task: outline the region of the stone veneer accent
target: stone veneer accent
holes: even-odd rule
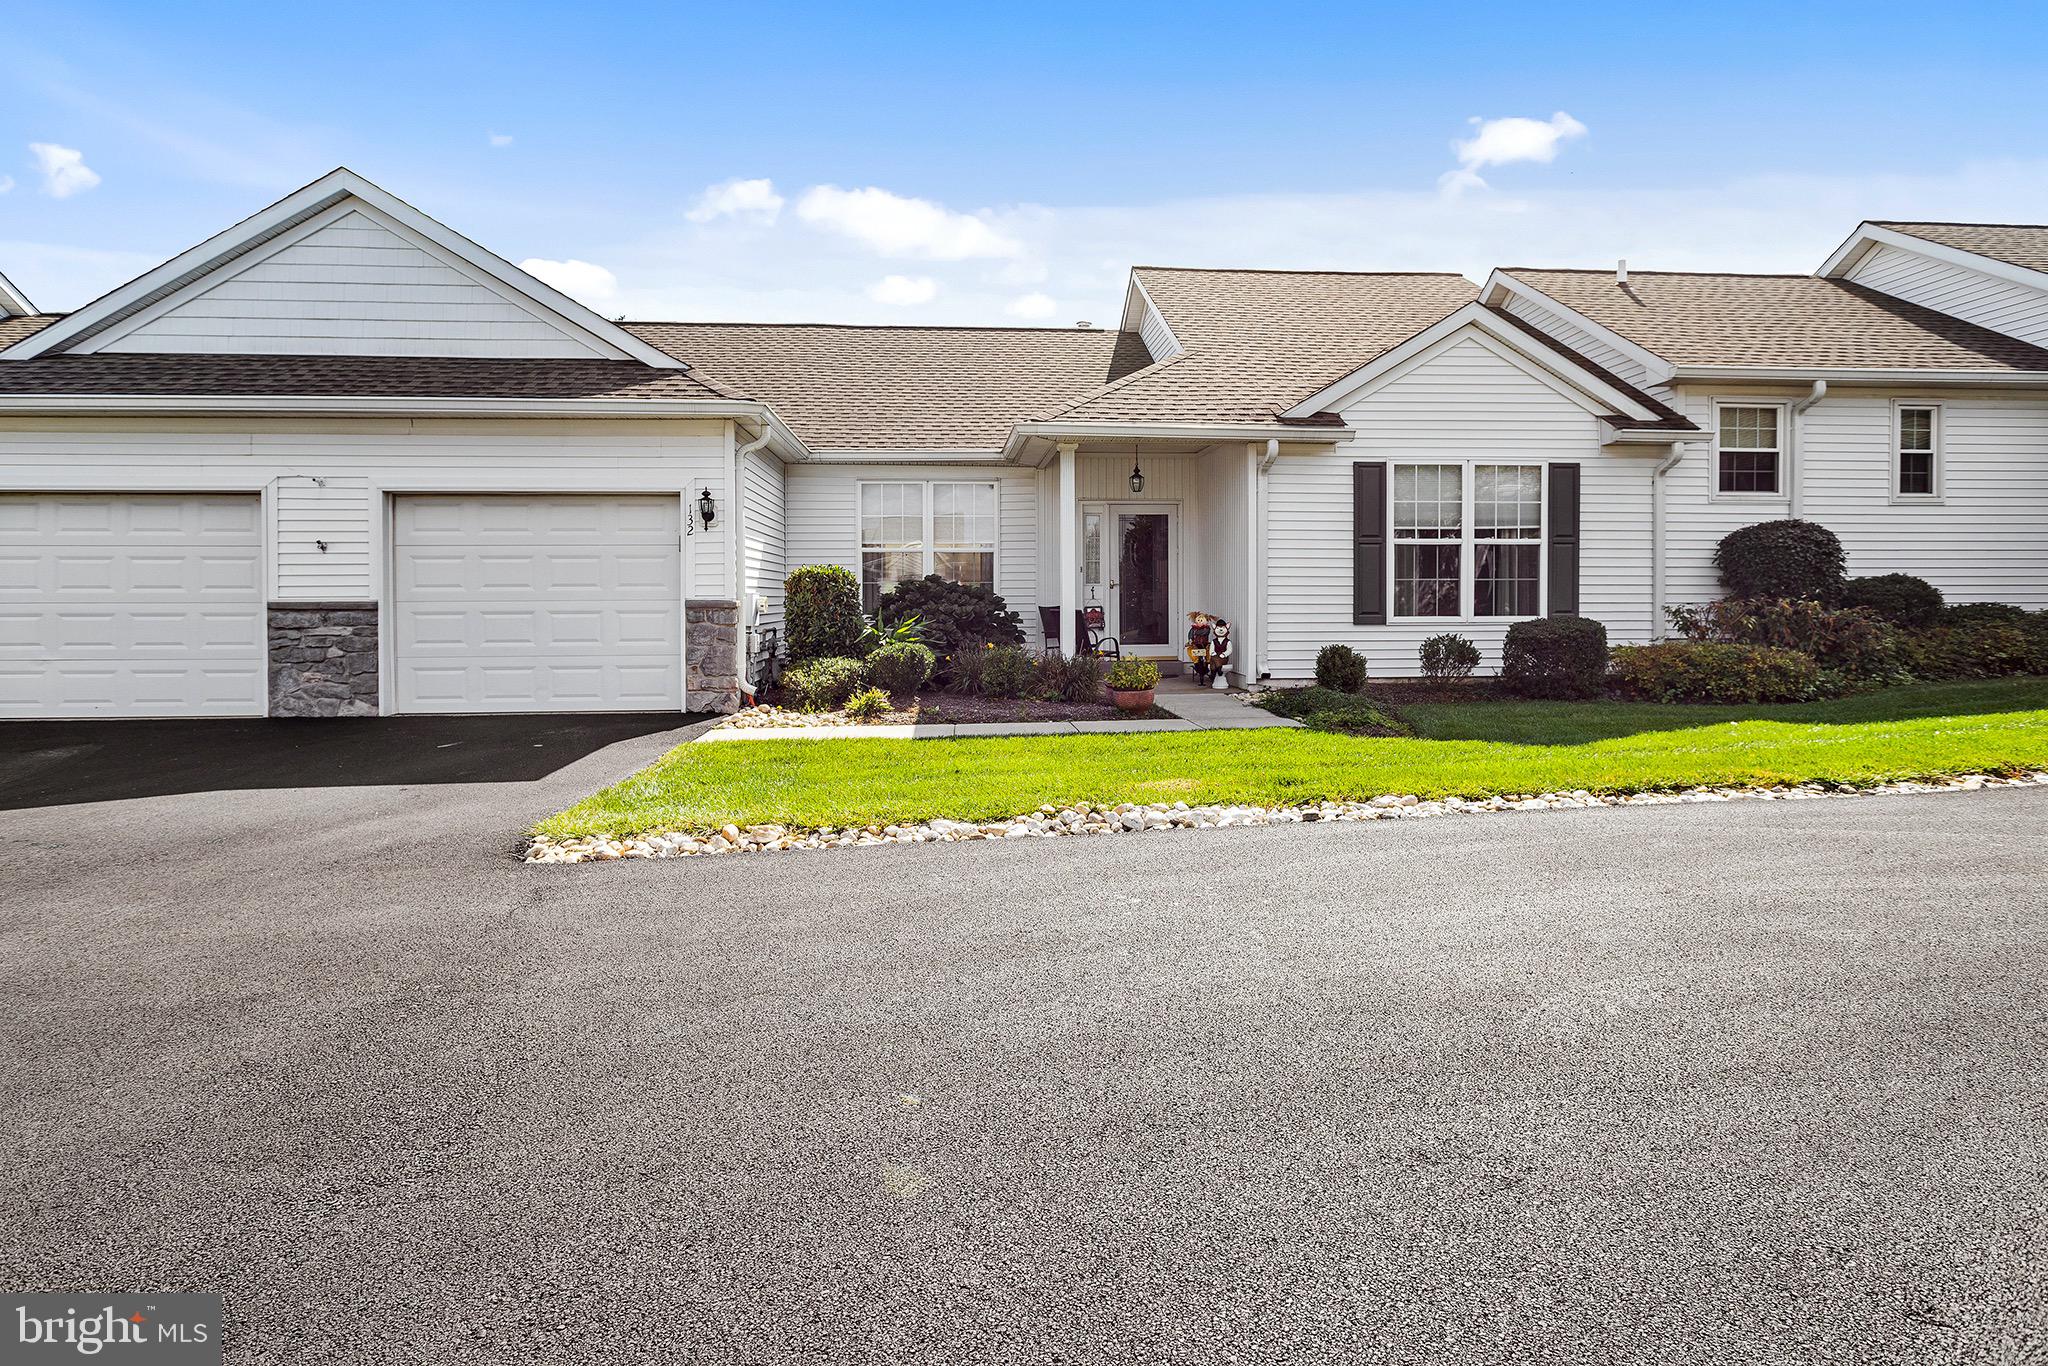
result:
[[[268,609],[269,714],[274,717],[376,717],[379,713],[378,608],[374,602],[271,602]]]
[[[685,689],[685,708],[690,711],[733,712],[740,706],[740,646],[739,605],[733,600],[687,600],[685,606]]]

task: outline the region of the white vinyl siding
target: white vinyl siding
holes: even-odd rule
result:
[[[1845,277],[1853,282],[2039,346],[2048,347],[2048,290],[2004,279],[1887,244],[1880,244],[1863,257]]]
[[[1597,419],[1586,408],[1469,336],[1459,338],[1397,378],[1346,405],[1342,415],[1359,434],[1325,453],[1309,447],[1285,447],[1267,479],[1267,552],[1263,667],[1278,681],[1310,677],[1318,649],[1332,642],[1346,643],[1366,654],[1372,671],[1383,676],[1413,676],[1419,671],[1418,646],[1428,635],[1456,630],[1480,646],[1487,670],[1496,669],[1509,620],[1463,621],[1421,620],[1362,627],[1353,623],[1351,494],[1353,461],[1410,461],[1522,466],[1569,460],[1581,464],[1581,612],[1604,622],[1614,643],[1648,640],[1651,632],[1650,475],[1660,451],[1612,456],[1601,449]]]
[[[859,486],[865,482],[960,482],[997,485],[996,592],[1022,617],[1028,637],[1036,639],[1039,571],[1038,470],[983,466],[936,467],[932,466],[835,463],[793,463],[785,468],[786,563],[790,569],[806,565],[838,564],[860,575]]]
[[[760,626],[779,629],[783,619],[783,584],[787,574],[785,547],[784,474],[782,462],[762,451],[753,451],[744,457],[740,478],[744,508],[745,595],[761,602]],[[742,611],[750,610],[748,601],[742,600]]]
[[[221,268],[202,291],[145,309],[78,348],[106,352],[597,358],[605,353],[505,287],[364,205],[329,212]]]
[[[125,490],[270,488],[275,506],[271,545],[274,579],[266,591],[274,600],[367,601],[376,598],[388,575],[376,563],[385,491],[669,492],[692,499],[706,486],[727,506],[725,424],[714,421],[446,419],[276,419],[125,418],[0,418],[0,488]],[[733,596],[728,516],[707,532],[693,522],[687,544],[688,597],[730,600]]]
[[[1140,336],[1152,361],[1156,363],[1180,354],[1183,350],[1165,320],[1148,298],[1143,299],[1143,307],[1139,323]]]
[[[1799,416],[1797,449],[1790,476],[1803,491],[1799,515],[1828,527],[1842,539],[1852,576],[1905,572],[1928,579],[1952,602],[2001,601],[2048,609],[2048,395],[1952,394],[1940,397],[1941,499],[1899,500],[1894,497],[1894,402],[1936,402],[1926,390],[1837,389]],[[1758,504],[1711,497],[1711,445],[1694,443],[1667,477],[1667,599],[1674,603],[1704,601],[1721,595],[1711,556],[1719,539],[1737,527],[1789,514],[1786,499]],[[1690,391],[1678,401],[1682,411],[1708,429],[1714,402],[1783,401],[1788,395]]]

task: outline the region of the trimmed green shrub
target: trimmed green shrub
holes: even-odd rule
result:
[[[1367,660],[1351,647],[1343,644],[1330,644],[1320,649],[1315,666],[1315,680],[1318,687],[1346,693],[1364,693],[1369,683]]]
[[[1608,668],[1608,650],[1605,626],[1593,619],[1576,616],[1559,616],[1514,622],[1508,629],[1503,654],[1502,682],[1513,692],[1533,698],[1578,699],[1599,696]]]
[[[1084,655],[1056,656],[1044,658],[1038,665],[1040,691],[1053,698],[1070,703],[1098,703],[1102,701],[1104,685],[1104,665],[1099,658]]]
[[[1160,677],[1160,669],[1152,661],[1135,657],[1118,659],[1110,669],[1106,679],[1107,687],[1114,691],[1143,691],[1156,687]]]
[[[2048,673],[2048,622],[2034,621],[2023,614],[2018,622],[1967,618],[1959,624],[1947,624],[1909,635],[1902,646],[1903,666],[1915,677],[1935,681],[1996,677],[2030,673]]]
[[[826,711],[838,709],[855,693],[867,684],[866,664],[861,660],[844,657],[814,659],[790,670],[784,675],[783,686],[786,702],[800,711]]]
[[[819,659],[852,657],[857,654],[868,625],[860,610],[860,588],[853,574],[840,565],[811,565],[794,569],[785,580],[784,630],[791,664],[800,664]]]
[[[2033,615],[2023,608],[2010,604],[1994,602],[1975,602],[1949,606],[1944,613],[1941,624],[1952,626],[1985,623],[2012,625],[2024,625]]]
[[[1840,593],[1846,574],[1846,559],[1838,538],[1830,530],[1813,522],[1788,518],[1754,524],[1731,532],[1719,542],[1713,560],[1728,595],[1739,598],[1810,598],[1832,602]]]
[[[845,703],[843,710],[848,717],[856,719],[869,719],[890,713],[893,708],[889,695],[881,689],[871,687],[854,693]]]
[[[1668,614],[1675,627],[1689,639],[1792,649],[1811,655],[1821,668],[1858,681],[1890,681],[1900,668],[1900,633],[1868,608],[1832,609],[1812,599],[1760,598],[1756,599],[1725,599],[1701,605],[1673,607]]]
[[[1905,574],[1889,574],[1848,579],[1839,600],[1843,607],[1868,609],[1896,627],[1923,628],[1935,625],[1942,617],[1944,606],[1940,591],[1924,579]]]
[[[868,676],[873,685],[895,696],[907,696],[915,693],[929,681],[935,669],[936,657],[929,648],[921,644],[898,642],[884,645],[867,658]]]
[[[1611,680],[1621,692],[1651,701],[1673,703],[1770,703],[1806,700],[1822,692],[1821,671],[1814,658],[1800,651],[1754,645],[1680,639],[1651,645],[1617,647],[1612,653]]]
[[[983,664],[981,676],[981,693],[989,698],[1014,698],[1024,696],[1033,689],[1037,678],[1037,667],[1028,652],[1016,645],[1002,645],[983,651]]]
[[[1363,695],[1315,686],[1268,692],[1259,699],[1258,705],[1278,715],[1301,721],[1310,729],[1356,735],[1391,736],[1407,734],[1405,730]]]
[[[896,622],[915,615],[923,642],[943,656],[951,656],[982,645],[1022,645],[1024,637],[1021,619],[991,588],[953,583],[934,574],[901,584],[882,596],[875,615],[880,622]]]
[[[1443,633],[1426,638],[1419,647],[1419,661],[1424,676],[1436,682],[1459,680],[1469,677],[1482,658],[1477,645],[1457,633]]]

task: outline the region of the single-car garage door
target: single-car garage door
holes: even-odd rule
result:
[[[398,710],[408,712],[476,712],[680,710],[683,704],[680,500],[675,496],[405,495],[394,503],[394,656]]]
[[[0,494],[0,717],[139,717],[264,715],[267,702],[260,498],[252,494]]]

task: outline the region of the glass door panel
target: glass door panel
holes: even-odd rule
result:
[[[1125,652],[1137,647],[1168,646],[1174,638],[1170,615],[1171,515],[1165,512],[1120,511],[1116,514],[1117,568],[1114,584],[1117,613],[1117,634]]]

